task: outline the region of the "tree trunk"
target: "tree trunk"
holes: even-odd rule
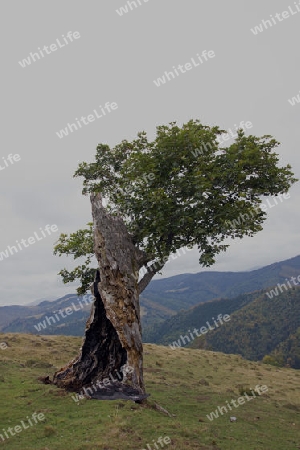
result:
[[[94,250],[99,266],[92,288],[94,300],[90,317],[87,322],[84,341],[79,356],[59,371],[55,373],[53,382],[58,386],[78,392],[82,387],[99,386],[93,394],[88,390],[90,397],[101,398],[110,394],[117,398],[122,398],[133,395],[137,399],[145,398],[145,389],[143,377],[143,353],[140,318],[139,295],[139,269],[148,262],[146,254],[134,245],[122,219],[116,216],[109,215],[103,206],[100,194],[92,194],[91,199],[94,224]],[[107,388],[103,387],[104,379],[111,379],[110,386],[105,382]],[[117,373],[118,380],[114,379]]]

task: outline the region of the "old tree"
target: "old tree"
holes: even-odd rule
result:
[[[68,235],[61,234],[53,253],[60,255],[72,255],[74,259],[85,257],[84,261],[73,270],[62,269],[60,273],[65,283],[80,280],[79,294],[84,294],[91,288],[94,298],[91,314],[86,326],[85,337],[78,356],[54,375],[54,383],[61,387],[76,391],[107,378],[113,373],[121,374],[115,382],[115,389],[120,395],[130,393],[141,399],[145,394],[143,375],[143,354],[139,300],[139,296],[157,272],[161,270],[171,254],[184,246],[197,246],[200,254],[199,264],[209,266],[214,263],[216,255],[229,246],[223,242],[227,238],[240,238],[253,235],[261,230],[266,214],[260,207],[263,196],[285,194],[296,180],[289,165],[280,168],[278,156],[273,150],[280,144],[269,135],[259,137],[247,136],[240,129],[233,143],[227,148],[220,147],[219,138],[224,131],[217,127],[204,126],[198,121],[192,120],[180,127],[174,123],[157,127],[156,138],[149,143],[146,133],[141,131],[131,143],[125,140],[113,148],[103,144],[98,145],[94,163],[81,163],[74,175],[83,177],[83,194],[90,194],[93,222],[86,228]],[[92,260],[96,256],[99,268],[92,267]],[[145,275],[139,280],[139,273],[143,267]]]

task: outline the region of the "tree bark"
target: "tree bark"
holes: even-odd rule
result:
[[[139,294],[141,290],[139,283],[139,269],[150,261],[146,254],[134,245],[125,225],[121,218],[108,213],[102,204],[101,194],[92,194],[91,199],[94,224],[94,249],[99,267],[92,288],[94,300],[90,317],[87,322],[84,341],[79,356],[72,361],[66,366],[55,373],[53,381],[57,386],[76,391],[88,386],[93,385],[117,374],[119,379],[114,384],[118,392],[128,393],[128,387],[131,393],[145,397],[145,388],[143,376],[143,352],[140,317]],[[154,275],[154,270],[152,274],[147,273],[141,282],[146,285]]]

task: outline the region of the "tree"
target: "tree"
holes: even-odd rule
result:
[[[77,390],[107,376],[114,371],[122,372],[119,388],[122,392],[128,384],[138,394],[145,395],[139,301],[139,296],[157,272],[161,270],[171,254],[184,246],[198,247],[200,255],[199,262],[202,266],[209,266],[214,263],[216,255],[228,247],[223,241],[227,238],[251,236],[261,230],[266,214],[260,207],[263,196],[284,194],[295,181],[290,165],[278,167],[279,157],[273,150],[280,144],[268,134],[262,137],[246,136],[240,129],[233,143],[227,148],[221,148],[217,138],[225,132],[216,126],[212,127],[203,125],[197,120],[192,120],[180,127],[173,122],[166,126],[158,126],[155,139],[149,142],[145,132],[140,132],[132,143],[125,140],[113,148],[105,144],[98,144],[94,163],[80,163],[74,175],[83,177],[83,195],[90,194],[93,218],[93,223],[88,223],[88,228],[68,235],[62,234],[53,251],[60,256],[64,254],[78,258],[85,257],[85,262],[70,271],[64,268],[60,273],[65,283],[79,279],[81,283],[77,293],[82,294],[87,291],[91,283],[95,301],[87,326],[85,339],[79,356],[54,375],[54,382],[60,386]],[[98,259],[98,269],[92,267],[93,254]],[[139,273],[143,268],[144,276],[139,281]]]

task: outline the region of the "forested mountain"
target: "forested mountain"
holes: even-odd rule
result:
[[[255,299],[230,315],[230,321],[216,329],[194,340],[191,345],[195,348],[205,348],[220,351],[228,354],[232,353],[241,355],[247,359],[256,361],[261,360],[267,355],[271,354],[269,359],[265,359],[266,362],[272,362],[281,365],[288,365],[294,368],[300,368],[300,292],[300,287],[294,287],[270,299],[266,293],[257,294]]]
[[[199,329],[206,324],[207,321],[212,322],[212,317],[216,318],[220,314],[231,314],[235,311],[243,307],[255,299],[260,291],[247,294],[242,294],[232,299],[227,299],[223,298],[219,299],[211,300],[193,307],[188,310],[184,310],[157,326],[147,327],[144,332],[144,341],[164,345],[170,345],[174,341],[178,340],[181,335],[186,335],[189,329],[192,331],[195,327]]]
[[[290,334],[288,338],[284,341],[279,344],[270,354],[264,357],[264,362],[269,363],[280,366],[286,366],[291,367],[296,369],[300,369],[300,326],[295,333]]]

